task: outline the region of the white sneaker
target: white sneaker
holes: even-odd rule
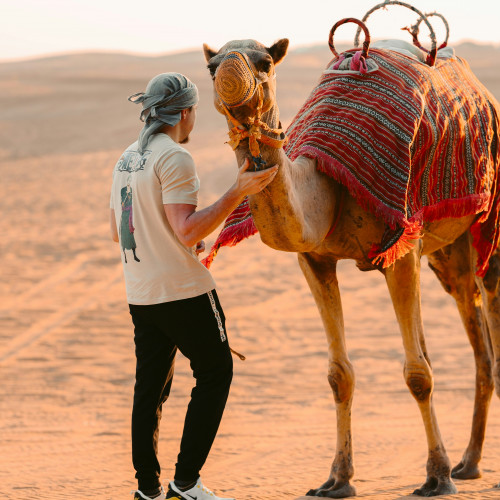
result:
[[[162,485],[161,488],[161,494],[153,499],[151,497],[147,496],[140,491],[141,490],[132,490],[130,493],[134,495],[133,500],[165,500],[166,496],[166,495]]]
[[[166,498],[170,500],[178,499],[179,500],[236,500],[233,498],[224,498],[216,496],[212,491],[202,485],[201,478],[198,478],[195,486],[190,489],[185,491],[181,491],[178,489],[173,481],[169,483],[169,487]]]

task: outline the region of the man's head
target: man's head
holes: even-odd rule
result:
[[[175,127],[180,121],[183,129],[187,130],[187,134],[183,135],[181,139],[186,142],[193,127],[196,114],[195,109],[199,99],[197,87],[186,77],[179,73],[163,73],[153,78],[148,84],[145,92],[140,92],[129,97],[130,102],[142,103],[143,107],[140,119],[146,123],[139,137],[139,151],[143,152],[146,147],[150,137],[165,126]]]

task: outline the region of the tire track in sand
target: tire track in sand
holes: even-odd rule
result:
[[[30,298],[47,289],[52,286],[56,285],[72,276],[75,272],[84,266],[91,258],[82,253],[59,271],[53,274],[49,277],[40,281],[23,293],[14,296],[9,300],[3,300],[0,306],[0,312],[9,312],[18,308]]]
[[[84,295],[80,295],[70,307],[66,307],[59,310],[35,323],[29,328],[13,338],[0,349],[0,363],[4,364],[15,359],[21,351],[30,346],[35,342],[46,336],[62,325],[66,324],[80,312],[88,308],[96,302],[105,298],[105,291],[111,287],[121,282],[122,276],[122,265],[116,265],[100,280],[92,286],[88,288]],[[72,262],[58,273],[50,278],[41,282],[21,296],[24,298],[33,296],[49,286],[66,280],[88,259],[85,257],[79,257]]]

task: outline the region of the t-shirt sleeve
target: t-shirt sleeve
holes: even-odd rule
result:
[[[159,161],[157,171],[161,186],[163,204],[176,203],[180,203],[198,205],[198,193],[200,185],[194,162],[190,154],[186,152],[179,151],[164,159]]]

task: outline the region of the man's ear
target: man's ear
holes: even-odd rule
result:
[[[284,38],[279,40],[270,47],[266,49],[272,57],[275,65],[279,64],[286,55],[289,43],[288,39]]]
[[[203,49],[206,61],[208,62],[219,52],[212,49],[205,43],[203,45]]]
[[[186,109],[181,110],[181,120],[184,120],[186,118],[188,111],[187,107]]]

